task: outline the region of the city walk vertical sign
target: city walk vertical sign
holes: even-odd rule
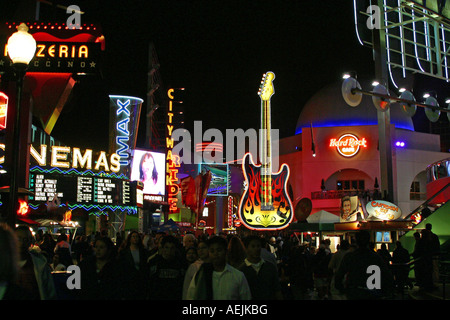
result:
[[[135,148],[140,115],[143,99],[135,97],[118,95],[110,95],[110,130],[109,145],[111,153],[117,153],[120,158],[120,169],[119,173],[123,174],[129,178],[131,170],[131,151]]]
[[[166,186],[168,194],[169,214],[178,213],[180,209],[177,207],[177,203],[178,199],[177,196],[179,192],[179,186],[177,183],[178,179],[177,175],[179,170],[180,164],[180,159],[179,155],[174,155],[172,152],[174,144],[174,140],[172,136],[173,131],[174,127],[173,121],[174,117],[173,108],[173,93],[174,89],[169,89],[167,93],[169,98],[168,106],[167,121],[167,126],[166,147],[167,151],[166,160],[166,164],[167,168],[166,173]]]

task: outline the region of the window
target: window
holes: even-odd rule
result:
[[[365,181],[363,180],[338,180],[336,186],[336,190],[365,190]]]

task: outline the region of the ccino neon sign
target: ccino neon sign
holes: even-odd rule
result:
[[[329,147],[335,147],[340,154],[345,157],[351,157],[357,154],[361,147],[367,148],[367,141],[365,138],[359,139],[355,135],[351,134],[344,134],[338,139],[330,139]]]

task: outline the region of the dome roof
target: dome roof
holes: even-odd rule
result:
[[[372,101],[372,96],[363,95],[361,103],[357,107],[352,107],[347,104],[344,99],[341,92],[342,82],[338,82],[329,85],[318,91],[304,106],[298,119],[295,134],[301,133],[303,127],[319,127],[351,126],[364,125],[378,125],[377,114],[377,110]],[[390,103],[390,121],[398,128],[414,131],[413,119],[403,111],[399,104]],[[360,81],[361,88],[367,91],[371,91],[373,87],[370,82]]]

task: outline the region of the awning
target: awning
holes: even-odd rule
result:
[[[26,218],[18,217],[17,220],[29,225],[40,225],[40,223],[36,221]]]

